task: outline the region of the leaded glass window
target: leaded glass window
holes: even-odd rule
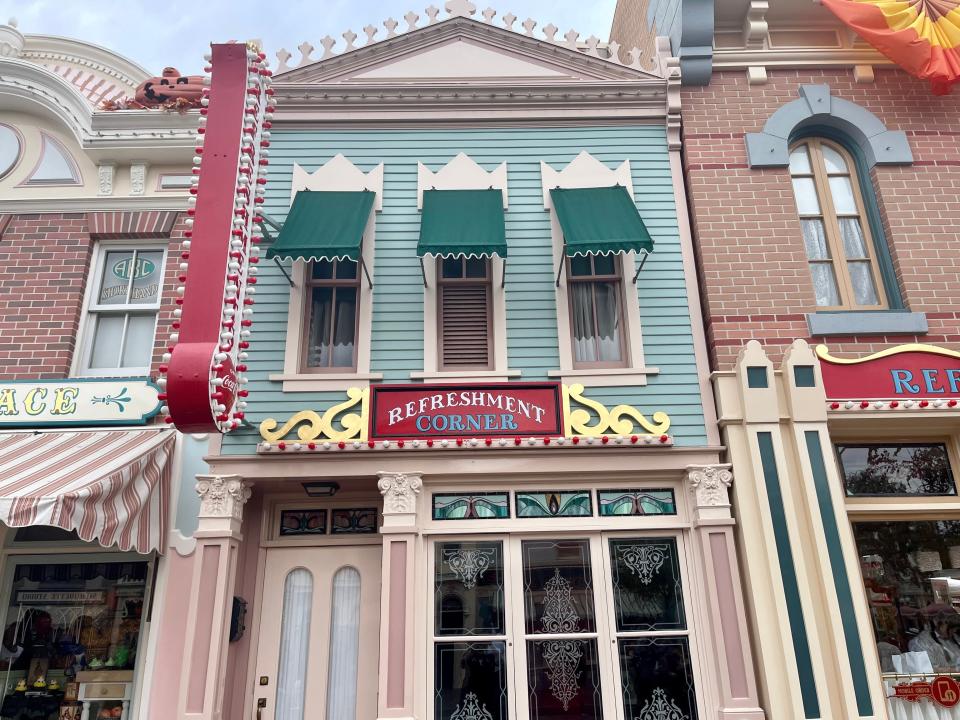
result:
[[[435,689],[434,698],[434,719],[439,720],[506,720],[508,716],[508,680],[505,641],[485,641],[481,642],[445,642],[436,644],[434,666]]]
[[[633,538],[609,540],[614,602],[617,630],[622,632],[683,629],[685,625],[681,580],[677,558],[676,541],[672,538]]]
[[[598,490],[598,497],[599,515],[604,516],[676,515],[676,506],[674,492],[668,489],[625,489],[623,490]]]
[[[489,493],[461,494],[433,494],[433,520],[449,520],[495,518],[509,518],[509,496],[507,492]]]
[[[517,517],[553,517],[592,516],[591,495],[589,491],[576,491],[518,492],[516,496]]]
[[[698,716],[688,639],[684,637],[659,637],[641,638],[621,638],[618,643],[625,717],[641,720],[696,720]]]
[[[435,595],[436,635],[443,636],[505,635],[504,600],[503,556],[502,542],[490,542],[458,542],[440,543],[436,544],[435,569]]]
[[[589,540],[572,540],[522,541],[523,579],[528,676],[528,694],[531,720],[547,720],[569,717],[602,719],[593,582]]]

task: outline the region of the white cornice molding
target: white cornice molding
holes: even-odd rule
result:
[[[6,213],[16,214],[37,213],[72,213],[96,211],[170,211],[185,212],[188,206],[187,194],[168,197],[149,196],[137,197],[103,197],[91,196],[72,198],[57,197],[24,199],[13,199],[8,195],[0,201]]]
[[[83,148],[136,148],[167,147],[171,144],[186,148],[194,145],[195,132],[198,124],[196,110],[181,114],[152,110],[94,112],[89,104],[69,82],[39,65],[20,59],[0,58],[0,106],[10,109],[25,108],[41,115],[52,116],[65,126]]]
[[[28,59],[33,58],[45,60],[60,60],[96,71],[117,80],[133,89],[152,75],[149,71],[133,61],[99,45],[66,37],[37,34],[24,34],[25,41],[22,56]]]
[[[810,48],[770,49],[754,50],[741,48],[735,49],[714,49],[713,64],[715,69],[742,69],[752,66],[763,66],[769,68],[840,67],[852,67],[860,65],[891,66],[896,65],[880,53],[870,48]]]
[[[411,86],[407,84],[364,86],[325,85],[315,86],[276,86],[277,109],[276,118],[278,122],[319,121],[330,119],[367,118],[371,120],[449,118],[467,119],[514,118],[557,118],[565,115],[585,119],[598,119],[606,117],[663,118],[667,111],[667,84],[662,80],[649,81],[580,81],[550,84],[540,83],[507,87],[501,84],[479,83]]]

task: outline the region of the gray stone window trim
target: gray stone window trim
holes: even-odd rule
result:
[[[799,91],[801,98],[782,106],[769,117],[761,133],[749,133],[745,135],[748,163],[751,168],[787,167],[789,163],[789,144],[792,137],[810,125],[834,128],[848,138],[862,153],[868,169],[878,164],[911,164],[914,160],[905,132],[888,130],[881,120],[868,110],[852,102],[831,96],[829,85],[802,85]]]
[[[806,315],[810,336],[891,335],[922,335],[928,333],[928,326],[926,314],[922,312],[896,311],[839,311],[810,313]]]

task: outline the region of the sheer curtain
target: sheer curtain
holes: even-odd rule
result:
[[[357,698],[361,580],[359,572],[354,567],[343,567],[334,575],[332,588],[331,625],[328,676],[327,720],[356,720]],[[367,682],[377,682],[374,677]]]
[[[594,327],[592,283],[582,282],[570,283],[570,288],[572,295],[573,335],[575,355],[575,359],[580,362],[592,362],[597,360],[595,337],[596,330]]]
[[[305,716],[305,688],[307,672],[311,616],[313,593],[313,576],[307,569],[296,568],[287,575],[284,587],[277,693],[276,720],[302,720]]]

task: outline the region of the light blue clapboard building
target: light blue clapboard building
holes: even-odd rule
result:
[[[425,720],[587,718],[759,718],[727,489],[733,478],[721,459],[680,163],[679,70],[665,52],[652,57],[495,13],[460,0],[366,30],[279,55],[261,253],[244,373],[249,379],[244,426],[210,450],[211,475],[232,489],[233,519],[209,537],[230,547],[230,559],[205,591],[246,600],[245,634],[228,644],[225,629],[188,640],[206,650],[187,654],[219,688],[194,703],[228,717],[416,718]]]

